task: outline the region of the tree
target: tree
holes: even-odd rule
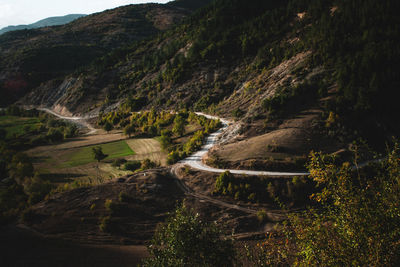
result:
[[[30,179],[26,179],[26,181],[24,184],[24,189],[28,196],[29,196],[28,203],[28,204],[32,205],[37,203],[43,200],[50,192],[53,187],[51,183],[48,181],[43,181],[39,176],[35,175],[36,176]]]
[[[162,133],[161,138],[160,136],[160,141],[162,149],[167,150],[168,148],[172,143],[172,141],[170,135]]]
[[[221,238],[222,233],[215,223],[208,223],[201,220],[199,215],[190,210],[183,205],[176,209],[175,213],[162,225],[157,229],[149,247],[148,247],[151,257],[144,261],[144,266],[233,266],[233,263],[236,258],[236,253],[231,239]]]
[[[46,138],[52,142],[59,142],[63,140],[64,139],[64,135],[62,131],[58,128],[50,128],[47,133],[46,136]]]
[[[92,150],[93,155],[95,159],[99,162],[108,156],[109,155],[104,154],[102,150],[102,147],[98,146],[97,147],[93,147]]]
[[[185,120],[182,116],[178,115],[177,115],[174,120],[174,125],[172,131],[179,136],[182,136],[185,132]]]
[[[124,129],[124,133],[126,136],[127,134],[130,139],[131,136],[135,131],[136,130],[134,125],[132,124],[128,124]]]
[[[75,136],[78,132],[78,127],[76,125],[72,124],[68,125],[64,130],[64,138],[71,138]]]
[[[107,130],[107,133],[111,131],[113,129],[113,125],[108,121],[107,120],[104,124],[103,128],[106,132]]]
[[[309,209],[300,214],[296,213],[289,216],[289,220],[280,235],[272,235],[261,244],[261,257],[254,257],[262,260],[266,266],[289,265],[296,262],[298,266],[399,266],[400,262],[400,198],[400,171],[399,150],[397,146],[386,159],[369,165],[361,170],[354,171],[349,163],[345,163],[340,166],[336,164],[334,158],[320,153],[312,153],[310,162],[308,166],[311,178],[320,186],[320,193],[316,193],[310,196],[319,204],[319,209]]]
[[[1,128],[0,129],[0,140],[5,140],[6,136],[7,136],[7,131],[5,129]]]
[[[224,171],[226,172],[221,173],[219,177],[216,180],[214,191],[216,193],[221,193],[225,192],[227,188],[229,183],[233,180],[232,174],[228,171]]]

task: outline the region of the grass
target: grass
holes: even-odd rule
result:
[[[39,118],[34,118],[30,117],[28,118],[24,117],[10,116],[0,116],[0,128],[6,129],[7,133],[7,134],[6,138],[11,138],[14,134],[18,136],[25,133],[24,127],[29,127],[32,129],[38,128],[40,126],[40,122]]]
[[[63,167],[72,167],[86,164],[97,161],[93,158],[92,149],[93,147],[98,145],[83,147],[76,150],[67,156],[67,161],[61,165]],[[121,141],[115,142],[99,145],[101,147],[104,154],[109,155],[104,159],[111,159],[129,156],[136,154],[128,145],[124,140]]]

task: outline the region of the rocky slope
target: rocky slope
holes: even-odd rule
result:
[[[28,30],[13,31],[0,36],[0,92],[1,96],[0,105],[10,104],[31,90],[50,80],[58,81],[58,85],[68,75],[91,62],[95,59],[106,55],[111,51],[149,37],[154,36],[180,22],[183,18],[192,13],[199,4],[207,4],[207,0],[199,1],[197,5],[191,5],[192,0],[186,0],[164,5],[156,4],[131,5],[113,9],[87,16],[65,25]]]
[[[400,130],[393,116],[399,112],[394,96],[399,84],[398,68],[400,56],[397,48],[399,17],[393,12],[398,6],[397,1],[389,1],[385,6],[374,0],[363,1],[353,0],[348,3],[301,1],[233,1],[219,0],[197,11],[181,24],[159,33],[191,11],[184,8],[197,8],[194,1],[180,0],[167,5],[131,6],[89,16],[61,29],[76,29],[72,32],[84,46],[62,49],[63,53],[54,52],[61,47],[50,48],[54,53],[21,53],[30,59],[20,66],[12,66],[0,75],[3,91],[31,88],[30,92],[18,103],[49,106],[65,112],[83,114],[90,111],[96,113],[112,105],[117,106],[126,103],[125,107],[135,111],[142,109],[178,109],[185,108],[217,113],[225,117],[232,117],[243,122],[243,138],[249,138],[284,129],[288,125],[304,125],[303,129],[292,128],[285,146],[299,140],[296,144],[301,148],[295,156],[302,156],[313,147],[331,152],[347,147],[353,140],[362,139],[382,144],[392,135],[397,136]],[[132,23],[139,16],[127,16],[130,11],[146,19],[134,22],[145,27],[127,28],[129,18]],[[263,145],[278,146],[280,138],[272,137]],[[48,74],[34,64],[51,66],[52,71]],[[303,115],[307,116],[306,123],[289,121]],[[71,39],[57,39],[64,48]],[[13,51],[7,51],[11,58],[21,56]],[[53,55],[53,65],[44,63]],[[17,42],[9,34],[8,43]],[[258,152],[246,159],[257,159]],[[93,35],[97,28],[104,34]],[[60,64],[60,56],[74,61],[65,60]],[[131,42],[146,37],[150,37],[140,42]],[[30,42],[43,39],[31,37]],[[34,71],[27,74],[23,67]],[[306,114],[312,112],[312,120]],[[364,11],[359,14],[357,6]],[[8,53],[3,47],[3,55]]]

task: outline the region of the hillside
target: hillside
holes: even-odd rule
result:
[[[97,58],[107,55],[111,51],[149,37],[154,36],[176,24],[192,12],[196,6],[191,5],[192,0],[184,0],[172,5],[167,4],[163,5],[156,4],[130,5],[87,16],[65,25],[35,29],[9,32],[0,36],[0,90],[1,98],[0,105],[7,105],[15,101],[34,88],[49,80],[62,81],[66,75],[72,74]],[[209,1],[205,0],[198,3],[206,3]]]
[[[237,0],[232,3],[228,1],[216,1],[211,5],[197,12],[182,24],[154,37],[122,47],[94,61],[90,65],[62,78],[53,79],[49,76],[19,103],[50,106],[61,112],[74,113],[97,112],[113,104],[122,103],[128,98],[131,103],[137,103],[133,109],[144,108],[177,109],[186,108],[211,112],[227,117],[232,117],[243,122],[243,138],[250,138],[284,128],[294,128],[284,135],[267,139],[270,146],[279,146],[281,136],[288,136],[283,142],[283,151],[293,140],[299,140],[299,150],[294,152],[294,157],[304,157],[310,149],[321,149],[328,152],[333,152],[348,148],[348,144],[357,139],[366,139],[377,147],[400,132],[393,116],[399,112],[394,94],[399,83],[398,74],[399,50],[396,48],[398,18],[394,11],[398,6],[396,1],[387,1],[384,6],[375,1],[353,1],[342,3],[330,1],[319,4],[307,1],[254,1],[250,4]],[[98,46],[94,44],[85,54],[99,53]],[[248,160],[261,158],[255,154],[238,160]],[[291,153],[279,153],[281,158],[292,158]],[[306,120],[286,121],[301,116]],[[110,13],[105,13],[92,17],[97,19]],[[269,153],[260,155],[265,158]]]
[[[231,266],[244,259],[244,266],[289,266],[298,264],[321,266],[398,266],[400,261],[399,224],[400,177],[398,140],[400,132],[397,116],[400,112],[396,93],[400,85],[400,2],[396,0],[323,0],[178,0],[165,4],[131,5],[84,17],[66,25],[6,33],[0,37],[0,100],[3,106],[16,102],[0,112],[0,224],[20,223],[42,234],[38,240],[60,239],[102,248],[105,244],[117,246],[152,244],[148,251],[155,261],[149,266],[180,266],[196,260],[191,266]],[[226,244],[227,254],[215,255],[216,244]],[[143,247],[136,247],[135,262],[144,256]],[[12,235],[28,234],[14,229],[6,238],[12,240]],[[257,251],[252,259],[239,257]],[[51,242],[43,242],[42,256]],[[26,260],[38,250],[27,250]],[[230,247],[233,243],[239,249],[238,256]],[[254,251],[245,249],[244,244],[254,247]],[[39,109],[26,110],[30,105]],[[205,258],[214,264],[204,264]]]
[[[33,29],[43,27],[62,25],[69,23],[81,17],[85,16],[87,15],[81,14],[70,14],[68,15],[55,17],[51,17],[44,19],[41,20],[31,24],[26,25],[8,26],[1,29],[0,30],[0,35],[7,32],[11,31],[27,29]]]

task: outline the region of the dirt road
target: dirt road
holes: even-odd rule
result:
[[[219,141],[220,136],[227,135],[228,126],[233,123],[228,120],[198,112],[197,115],[203,116],[209,119],[216,119],[222,121],[223,127],[216,132],[209,135],[206,140],[205,145],[201,149],[190,156],[184,159],[179,162],[180,164],[187,165],[193,168],[200,170],[216,173],[220,173],[228,171],[234,174],[238,174],[260,176],[282,176],[286,177],[301,176],[310,175],[306,172],[285,172],[263,171],[243,170],[221,169],[210,167],[203,163],[203,158],[213,146],[217,145]]]
[[[87,116],[83,117],[73,116],[64,116],[57,113],[47,108],[38,108],[38,110],[44,111],[57,117],[61,119],[68,120],[82,127],[90,129],[89,130],[89,132],[85,134],[88,135],[90,135],[95,133],[98,131],[92,125],[87,122],[88,119],[97,117],[97,115]]]

